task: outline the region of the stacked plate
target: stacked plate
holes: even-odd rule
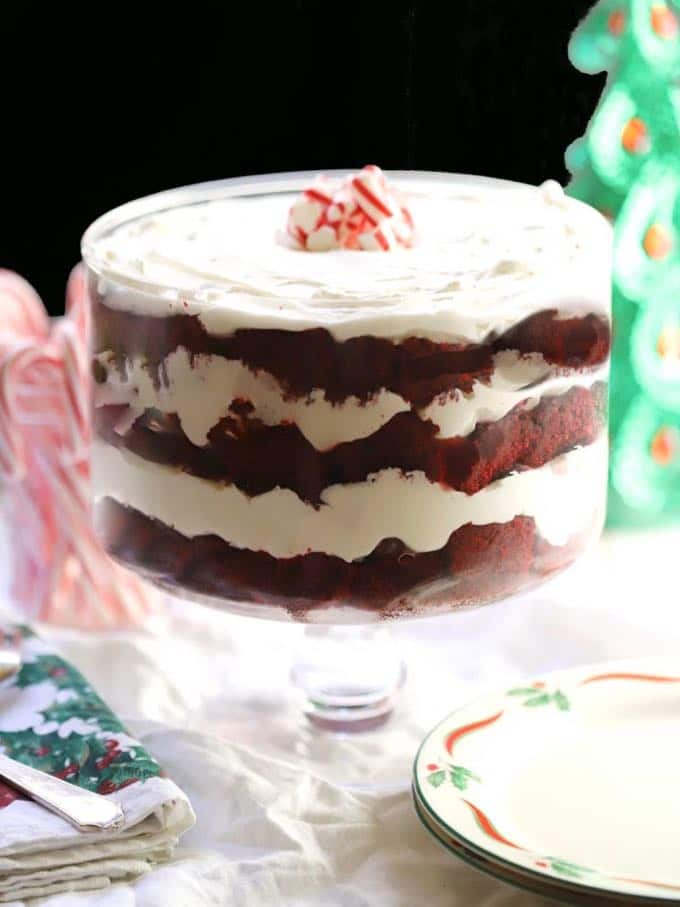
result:
[[[413,793],[416,809],[423,824],[446,848],[479,869],[525,889],[575,904],[661,904],[680,900],[680,657],[677,663],[659,659],[601,665],[563,671],[487,695],[446,718],[425,738],[414,763]]]

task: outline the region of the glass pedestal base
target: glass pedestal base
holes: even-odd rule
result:
[[[292,681],[305,695],[305,715],[314,725],[325,730],[343,733],[368,731],[381,726],[390,716],[406,676],[406,667],[389,629],[383,626],[343,626],[339,627],[306,627],[291,673]]]

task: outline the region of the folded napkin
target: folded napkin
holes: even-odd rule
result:
[[[126,730],[82,675],[28,629],[21,627],[23,666],[9,687],[0,690],[0,749],[12,758],[118,801],[125,813],[125,826],[117,832],[80,833],[64,820],[0,782],[0,903],[62,892],[101,889],[116,881],[127,881],[146,873],[156,864],[170,857],[180,835],[194,823],[194,813],[184,793],[162,773],[161,767]]]

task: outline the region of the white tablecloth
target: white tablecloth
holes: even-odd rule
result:
[[[286,676],[300,628],[228,616],[177,601],[149,627],[139,632],[94,635],[45,629],[130,726],[189,795],[199,819],[186,838],[176,860],[127,887],[122,885],[90,896],[58,896],[48,900],[50,907],[90,904],[102,907],[179,907],[198,905],[305,907],[459,907],[534,907],[548,902],[481,875],[440,848],[422,828],[411,806],[409,785],[412,758],[424,734],[448,711],[491,686],[574,664],[619,657],[680,652],[679,532],[610,536],[581,564],[528,598],[435,620],[407,622],[395,628],[409,666],[409,680],[398,712],[384,729],[356,737],[333,737],[306,726]]]

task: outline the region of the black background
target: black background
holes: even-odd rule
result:
[[[602,89],[602,80],[577,73],[568,62],[566,48],[570,32],[589,7],[589,0],[355,0],[354,4],[317,0],[186,1],[179,5],[148,3],[45,3],[41,0],[2,3],[0,70],[2,98],[0,225],[0,265],[19,271],[38,288],[52,312],[62,311],[64,279],[79,256],[79,238],[88,223],[106,210],[132,198],[176,185],[249,173],[378,164],[384,167],[462,171],[536,182],[551,176],[564,181],[563,148],[583,131]]]

